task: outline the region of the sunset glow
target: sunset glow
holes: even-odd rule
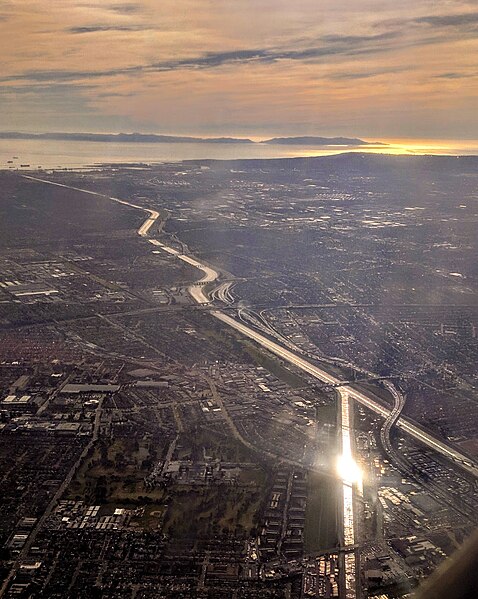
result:
[[[30,131],[151,131],[175,134],[267,137],[273,135],[350,135],[381,141],[404,135],[420,140],[435,136],[452,139],[477,138],[476,119],[477,72],[474,58],[477,50],[476,24],[478,19],[475,3],[463,0],[438,6],[429,0],[397,2],[386,0],[336,1],[299,0],[295,2],[252,0],[198,2],[194,0],[135,0],[124,4],[112,1],[11,0],[1,5],[0,28],[2,107],[0,129]],[[429,150],[444,153],[449,146],[436,142],[398,141],[384,151],[391,153],[422,153]]]

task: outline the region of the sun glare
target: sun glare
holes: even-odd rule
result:
[[[354,459],[350,456],[340,455],[337,461],[337,472],[340,477],[344,483],[349,485],[356,484],[361,484],[362,480],[362,472],[360,468]]]

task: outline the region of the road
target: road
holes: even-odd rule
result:
[[[103,397],[97,405],[92,436],[76,461],[70,469],[67,475],[49,502],[47,507],[30,534],[20,552],[16,558],[10,571],[0,588],[0,597],[4,596],[11,582],[14,578],[22,561],[26,559],[29,551],[50,515],[56,506],[70,484],[78,470],[98,439],[100,430],[103,400]]]
[[[229,414],[220,394],[217,390],[216,384],[211,377],[206,377],[209,385],[215,402],[218,406],[233,436],[243,445],[252,451],[272,460],[275,463],[283,463],[293,467],[302,469],[305,467],[304,463],[299,460],[294,460],[281,455],[280,452],[274,453],[262,448],[259,448],[246,439],[241,433],[237,427],[234,421]],[[318,473],[328,476],[332,475],[330,471],[326,471],[319,468],[310,467],[310,469]]]
[[[140,206],[121,199],[106,195],[101,193],[72,186],[40,178],[27,175],[22,175],[23,178],[39,182],[85,193],[110,200],[120,204],[128,206],[132,208],[138,209],[149,214],[149,216],[137,231],[138,235],[145,237],[147,236],[152,226],[160,216],[160,212]]]
[[[219,320],[235,329],[281,358],[322,382],[333,385],[342,383],[340,379],[285,348],[246,325],[223,313],[218,310],[213,310],[209,313]],[[471,462],[470,458],[422,429],[408,419],[401,417],[395,424],[415,439],[451,460],[478,479],[478,468]],[[353,388],[349,388],[348,393],[351,398],[383,417],[387,418],[390,413],[390,409],[377,402],[376,400]]]
[[[397,422],[400,417],[402,411],[405,403],[405,398],[393,385],[388,382],[383,383],[391,394],[394,400],[394,406],[385,420],[380,431],[380,437],[382,445],[389,455],[394,451],[391,441],[390,436],[391,429]]]
[[[215,281],[219,276],[219,272],[208,266],[201,263],[189,255],[183,254],[176,250],[166,245],[155,239],[149,239],[149,242],[153,245],[174,256],[186,263],[204,272],[204,276],[200,280],[195,282],[190,286],[188,288],[188,292],[195,301],[197,303],[202,305],[210,303],[210,299],[206,294],[203,287],[208,283]]]
[[[179,253],[178,251],[163,244],[157,240],[153,239],[149,239],[150,243],[177,257],[179,259],[201,270],[205,273],[204,277],[190,286],[187,290],[197,304],[207,304],[211,302],[204,291],[203,286],[208,283],[215,281],[219,276],[219,272],[210,267],[205,266],[189,255]],[[141,237],[147,237],[151,228],[159,218],[161,214],[157,211],[111,196],[102,193],[76,187],[28,175],[22,175],[23,178],[81,192],[110,200],[120,204],[146,212],[149,216],[140,227],[137,232]]]
[[[216,288],[212,290],[211,295],[211,299],[216,299],[226,304],[234,304],[234,298],[232,294],[231,290],[234,285],[234,281],[225,281],[220,283]]]
[[[394,398],[394,406],[388,417],[385,420],[380,431],[380,439],[383,447],[393,464],[397,466],[403,474],[407,474],[412,479],[417,479],[417,474],[413,468],[413,463],[399,450],[393,446],[390,436],[391,429],[396,423],[399,418],[405,402],[404,396],[390,383],[385,382],[385,385]],[[449,492],[446,487],[430,478],[419,477],[418,479],[422,488],[430,493],[432,497],[439,498],[451,508],[459,513],[467,520],[475,520],[474,515],[466,504],[461,498]]]

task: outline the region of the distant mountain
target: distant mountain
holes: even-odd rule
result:
[[[300,137],[282,137],[269,139],[260,143],[272,144],[295,145],[307,145],[320,146],[324,145],[329,146],[329,145],[352,146],[375,145],[384,145],[377,142],[367,142],[357,138],[335,137],[330,138],[310,136],[304,136]]]
[[[132,133],[107,134],[95,133],[70,133],[58,132],[46,133],[0,132],[0,139],[8,139],[77,141],[108,142],[121,143],[125,142],[134,143],[188,143],[257,144],[305,145],[316,146],[351,146],[386,145],[379,142],[367,142],[357,138],[335,137],[330,138],[310,136],[294,137],[279,137],[257,142],[247,138],[220,137],[216,138],[204,138],[185,136],[175,136],[154,134]]]
[[[213,138],[203,138],[176,136],[134,133],[107,134],[89,133],[43,133],[37,134],[33,133],[11,132],[0,132],[0,139],[33,139],[75,141],[110,142],[123,143],[123,142],[138,143],[225,143],[229,144],[242,143],[250,144],[255,143],[251,140],[246,138],[231,138],[227,137]]]

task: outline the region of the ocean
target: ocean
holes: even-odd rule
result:
[[[406,142],[395,141],[383,146],[362,146],[358,147],[338,146],[304,146],[298,145],[195,143],[148,143],[36,140],[0,139],[0,169],[18,169],[25,170],[66,168],[71,169],[87,168],[107,164],[176,162],[184,160],[209,159],[266,159],[331,155],[344,152],[368,152],[400,154],[431,154],[478,155],[478,141],[456,142],[442,141]]]

